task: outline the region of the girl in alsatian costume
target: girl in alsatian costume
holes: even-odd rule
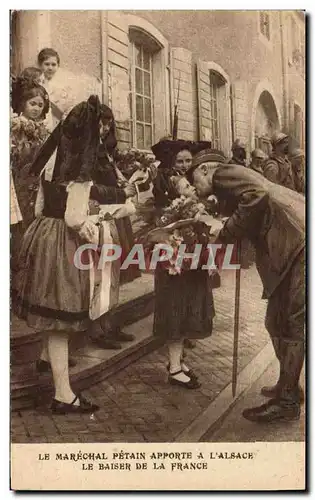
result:
[[[183,360],[184,339],[202,339],[211,335],[213,318],[215,314],[212,289],[212,281],[207,271],[199,269],[193,270],[184,270],[178,275],[171,275],[162,265],[158,265],[155,272],[155,300],[154,323],[154,335],[163,339],[168,344],[169,356],[169,363],[168,367],[169,373],[168,380],[171,385],[178,385],[190,389],[195,389],[201,386],[197,377],[187,366]],[[169,140],[162,140],[151,148],[157,159],[161,161],[158,177],[155,184],[154,191],[157,207],[167,206],[171,201],[179,196],[171,179],[175,175],[184,176],[192,161],[192,154],[211,144],[207,143],[196,143],[180,140],[173,141]]]
[[[79,413],[96,411],[98,406],[85,400],[82,396],[74,394],[69,381],[68,358],[68,338],[70,332],[87,330],[92,319],[97,319],[118,301],[119,262],[117,261],[104,268],[104,279],[99,280],[100,286],[93,287],[98,272],[95,267],[87,271],[78,268],[74,258],[77,250],[85,243],[93,243],[97,245],[103,242],[119,243],[116,227],[113,222],[105,222],[98,226],[88,218],[90,198],[106,205],[113,197],[112,189],[94,182],[95,171],[102,124],[102,112],[99,100],[96,96],[91,96],[87,102],[83,102],[74,107],[63,123],[58,125],[43,147],[32,166],[33,171],[40,172],[57,146],[56,163],[51,181],[46,181],[42,171],[40,188],[36,205],[36,218],[25,233],[19,259],[20,269],[17,280],[15,305],[18,316],[26,320],[29,326],[46,332],[48,349],[48,361],[51,365],[55,389],[55,394],[51,407],[53,412],[58,413],[75,412]],[[126,198],[122,193],[121,203]]]
[[[116,134],[116,126],[112,110],[104,104],[101,105],[102,119],[101,140],[97,157],[97,163],[94,170],[93,179],[97,184],[110,188],[114,198],[108,202],[112,203],[125,203],[126,199],[136,195],[136,189],[134,185],[130,185],[116,166],[115,159],[117,143]],[[106,349],[119,349],[122,347],[120,343],[121,342],[134,340],[134,335],[123,332],[120,327],[114,319],[114,315],[109,312],[101,319],[102,329],[99,329],[94,323],[90,333],[94,341],[100,347]],[[134,238],[130,218],[131,217],[127,216],[115,220],[117,230],[122,251],[122,256],[121,263],[126,258],[134,244]],[[142,275],[136,266],[129,266],[128,269],[120,271],[120,285],[132,281]]]

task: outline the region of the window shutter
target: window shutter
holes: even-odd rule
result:
[[[248,117],[250,116],[248,106],[249,99],[248,96],[248,87],[247,82],[240,80],[235,82],[232,86],[233,104],[233,112],[234,140],[238,138],[245,142],[247,146],[249,153],[250,144],[248,143],[249,137],[249,121]]]
[[[197,66],[197,82],[198,104],[199,135],[199,140],[205,140],[212,141],[211,123],[211,115],[210,92],[210,78],[208,65],[202,61],[198,61]]]
[[[109,105],[112,109],[114,114],[117,126],[117,136],[119,143],[119,147],[127,147],[130,143],[130,117],[129,94],[129,47],[128,26],[125,14],[115,11],[108,11],[108,43],[107,47],[108,67],[108,87]]]
[[[174,107],[177,103],[178,99],[178,138],[183,139],[192,140],[195,138],[194,129],[195,131],[196,113],[194,103],[194,99],[192,77],[192,53],[186,49],[180,48],[172,48],[170,53],[171,61],[171,108],[172,122],[173,124],[174,112]]]

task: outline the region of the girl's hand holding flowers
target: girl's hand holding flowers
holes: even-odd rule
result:
[[[136,196],[137,192],[136,187],[134,184],[127,184],[125,188],[124,189],[125,194],[127,198],[130,198]]]

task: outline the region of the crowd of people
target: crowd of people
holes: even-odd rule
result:
[[[75,365],[75,359],[69,356],[68,340],[70,332],[89,331],[90,337],[101,349],[119,349],[122,342],[132,341],[135,337],[123,332],[113,313],[117,305],[120,284],[140,277],[140,271],[134,266],[121,271],[121,261],[112,262],[98,273],[80,269],[73,264],[72,257],[83,243],[115,243],[121,246],[125,257],[135,243],[128,211],[123,211],[124,216],[100,219],[96,225],[89,216],[100,214],[104,207],[125,207],[138,194],[136,185],[126,179],[117,166],[117,144],[114,112],[94,95],[80,103],[74,103],[70,94],[57,79],[60,57],[54,49],[43,49],[38,56],[38,67],[25,69],[12,83],[11,160],[12,292],[15,314],[44,334],[43,348],[36,366],[38,372],[52,370],[55,392],[51,407],[54,413],[95,412],[99,407],[72,391],[68,368]],[[247,238],[255,248],[257,268],[264,286],[264,293],[269,302],[266,322],[280,365],[280,377],[275,387],[262,389],[271,398],[268,404],[244,412],[244,417],[258,421],[299,418],[301,398],[299,378],[304,358],[304,220],[305,167],[303,150],[296,149],[289,154],[289,137],[280,131],[271,138],[273,151],[269,158],[260,148],[252,152],[250,165],[246,161],[246,145],[239,140],[234,141],[230,162],[220,150],[213,150],[209,142],[162,139],[151,148],[159,165],[153,181],[154,220],[161,220],[165,210],[180,198],[202,200],[203,214],[198,219],[207,226],[207,214],[221,213],[228,218],[224,225],[211,240],[224,244]],[[169,351],[168,383],[192,390],[200,387],[198,376],[184,360],[184,346],[193,346],[192,340],[211,336],[215,311],[212,289],[220,284],[217,274],[200,268],[173,274],[162,265],[155,270],[155,305],[153,334],[164,340]]]
[[[275,132],[270,139],[273,152],[269,155],[259,148],[254,149],[251,153],[251,158],[248,167],[259,173],[269,180],[305,195],[305,156],[303,150],[297,147],[293,148],[289,151],[289,136],[282,132]],[[246,145],[238,139],[232,144],[232,157],[228,163],[241,165],[247,167],[246,158]]]

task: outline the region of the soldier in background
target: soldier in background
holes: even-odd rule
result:
[[[251,152],[251,164],[250,162],[249,168],[263,175],[264,174],[263,169],[263,165],[266,160],[267,160],[267,156],[261,149],[257,148]]]
[[[290,155],[290,159],[294,178],[295,186],[296,191],[304,195],[305,195],[305,156],[303,150],[299,148],[295,148]]]
[[[274,134],[271,140],[273,149],[273,151],[269,159],[265,163],[263,168],[264,176],[270,181],[281,185],[290,189],[295,190],[295,183],[291,164],[287,157],[289,149],[289,136],[281,132]]]
[[[252,170],[254,170],[260,174],[264,175],[263,166],[268,157],[267,156],[263,151],[262,149],[256,148],[251,152],[251,156],[252,160],[249,166]]]
[[[245,167],[246,167],[246,147],[244,143],[239,139],[236,139],[233,144],[231,149],[232,153],[232,157],[228,164],[231,164],[241,165]]]

